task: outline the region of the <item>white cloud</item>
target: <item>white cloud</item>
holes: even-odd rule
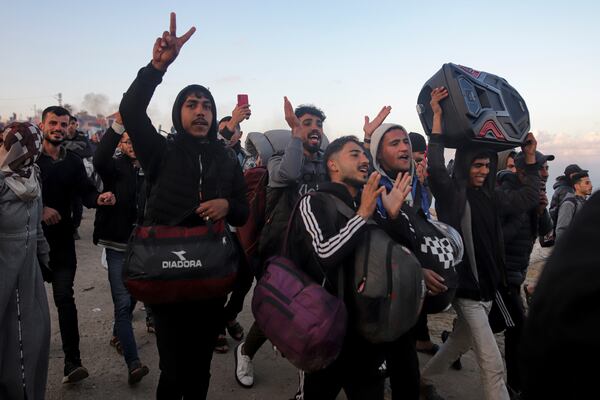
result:
[[[557,158],[572,159],[576,160],[596,158],[600,155],[600,132],[589,132],[584,134],[552,133],[542,131],[535,134],[538,142],[538,147],[543,153],[554,154]]]

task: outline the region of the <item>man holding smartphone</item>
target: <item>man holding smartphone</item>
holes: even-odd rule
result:
[[[248,95],[238,95],[238,102],[231,115],[222,118],[219,122],[218,129],[220,137],[226,142],[227,146],[234,150],[239,161],[242,166],[246,155],[241,145],[241,141],[240,140],[243,133],[241,130],[240,125],[243,120],[248,119],[251,115],[250,105],[248,103]]]

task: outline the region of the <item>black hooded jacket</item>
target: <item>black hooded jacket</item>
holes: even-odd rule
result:
[[[162,80],[163,72],[159,71],[150,64],[140,70],[137,77],[123,97],[120,107],[120,111],[125,127],[131,138],[135,152],[146,174],[147,183],[150,187],[144,220],[144,224],[157,224],[191,226],[201,225],[205,222],[193,212],[199,206],[200,202],[218,198],[223,198],[229,201],[229,211],[226,218],[228,224],[239,227],[245,223],[249,212],[243,175],[234,153],[217,140],[216,106],[213,97],[207,89],[199,85],[190,85],[183,89],[178,95],[173,106],[172,119],[177,132],[172,139],[166,139],[157,132],[146,113],[147,107],[157,86]],[[181,108],[187,96],[192,93],[200,94],[208,98],[212,106],[213,119],[207,137],[201,138],[195,137],[185,132],[181,123]]]
[[[569,178],[564,175],[556,177],[556,181],[553,185],[554,192],[550,204],[550,214],[555,222],[556,222],[558,216],[558,212],[561,204],[568,193],[574,193],[574,189],[571,185]]]
[[[539,200],[540,177],[536,165],[528,165],[526,169],[526,182],[521,189],[505,193],[495,189],[495,178],[497,166],[497,154],[492,151],[485,152],[490,159],[490,172],[478,194],[489,198],[489,213],[493,213],[493,226],[482,226],[482,219],[472,218],[467,189],[470,166],[475,156],[483,152],[480,147],[465,147],[457,150],[452,176],[448,175],[443,154],[444,148],[441,135],[431,135],[428,151],[428,169],[431,189],[436,201],[436,209],[439,220],[452,226],[461,233],[465,247],[465,255],[462,262],[456,268],[459,275],[459,285],[456,296],[476,300],[492,300],[498,285],[507,283],[505,266],[503,236],[501,222],[501,216],[521,213],[535,206]],[[476,232],[487,232],[489,236],[485,238],[485,242],[493,244],[493,253],[486,256],[496,265],[489,265],[481,259],[482,249],[475,249],[475,242],[482,243],[482,237],[474,238]]]
[[[504,238],[507,275],[509,285],[519,286],[524,282],[531,254],[535,240],[539,236],[543,236],[552,231],[552,223],[547,209],[539,216],[536,205],[529,210],[521,213],[509,215],[504,215],[502,219],[502,226]],[[507,192],[518,190],[521,186],[517,174],[507,171],[500,171],[498,174],[498,182],[500,190]]]

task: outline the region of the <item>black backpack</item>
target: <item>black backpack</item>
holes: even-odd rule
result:
[[[563,203],[568,202],[569,202],[573,203],[574,207],[574,213],[578,212],[577,211],[578,205],[579,204],[575,197],[566,197],[554,208],[549,211],[550,215],[553,225],[553,238],[557,237],[556,236],[556,228],[558,220],[558,217],[559,211]],[[552,240],[551,244],[554,244],[554,240]],[[542,246],[545,247],[549,247],[548,245],[546,246]]]
[[[350,290],[351,308],[354,313],[354,322],[359,333],[368,341],[374,343],[392,342],[409,330],[415,325],[422,308],[425,292],[425,285],[420,263],[413,253],[406,247],[396,242],[373,220],[369,219],[365,238],[356,248],[354,255],[354,270],[350,277],[346,277],[346,288]],[[350,219],[355,216],[355,212],[336,196],[328,195],[339,213]]]

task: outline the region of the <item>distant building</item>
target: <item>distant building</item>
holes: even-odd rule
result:
[[[85,132],[89,138],[94,134],[104,132],[108,128],[109,124],[108,119],[101,115],[95,116],[89,115],[86,111],[82,111],[74,115],[78,119],[79,125],[79,130]]]

